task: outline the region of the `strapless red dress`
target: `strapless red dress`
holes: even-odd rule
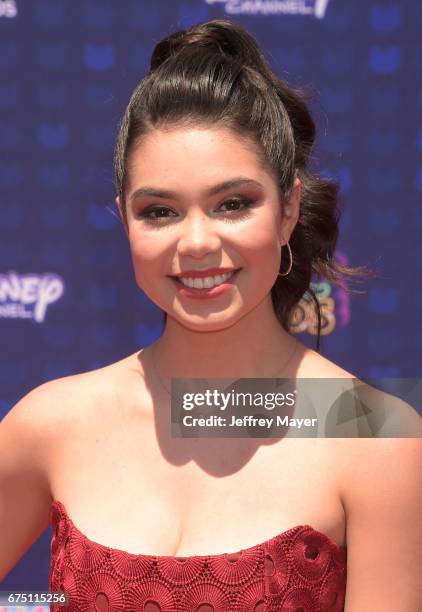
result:
[[[73,524],[62,502],[53,501],[50,516],[53,533],[51,543],[51,561],[49,579],[49,591],[66,591],[70,597],[67,605],[51,605],[52,611],[91,612],[119,612],[123,611],[162,612],[226,612],[230,611],[247,612],[338,612],[344,609],[346,581],[346,548],[341,547],[330,538],[309,525],[296,526],[262,543],[234,553],[182,557],[132,554],[91,541]]]

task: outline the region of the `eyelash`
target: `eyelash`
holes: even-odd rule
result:
[[[239,198],[230,198],[224,201],[220,206],[233,202],[242,204],[243,208],[239,210],[230,211],[226,211],[228,215],[235,216],[238,218],[247,215],[254,201],[252,199],[245,197]],[[149,222],[155,223],[159,223],[166,220],[171,217],[154,217],[148,216],[153,212],[159,210],[172,210],[167,207],[163,206],[155,206],[157,207],[150,208],[140,213],[137,216],[144,219]],[[232,222],[236,220],[229,217],[224,221]]]

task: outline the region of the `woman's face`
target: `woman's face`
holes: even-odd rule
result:
[[[166,131],[156,130],[148,134],[130,156],[126,194],[128,236],[137,284],[153,302],[186,327],[199,331],[217,331],[233,324],[266,300],[271,301],[270,291],[276,280],[280,265],[281,245],[286,243],[296,223],[299,209],[300,181],[296,179],[292,196],[283,209],[275,178],[269,169],[263,168],[251,141],[244,141],[228,128],[181,127]],[[185,287],[171,276],[188,271],[208,270],[212,268],[240,270],[219,289],[203,289],[199,300],[199,292]],[[287,268],[289,261],[287,248],[283,248],[283,271]],[[220,185],[237,180],[231,185]]]

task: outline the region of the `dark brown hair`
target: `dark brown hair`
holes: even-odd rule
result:
[[[339,211],[337,206],[339,187],[337,183],[320,177],[308,168],[309,158],[315,138],[315,125],[301,93],[276,76],[267,63],[255,39],[240,25],[228,20],[219,19],[199,24],[188,29],[171,33],[157,44],[152,54],[150,70],[134,90],[120,124],[115,153],[115,174],[116,188],[122,205],[124,221],[127,228],[125,193],[127,177],[127,163],[131,152],[147,133],[155,129],[197,125],[231,128],[241,139],[252,138],[262,163],[275,171],[281,196],[288,199],[296,175],[301,181],[300,217],[289,239],[293,257],[293,267],[287,276],[277,278],[271,292],[274,311],[284,329],[288,331],[295,308],[306,291],[314,303],[318,322],[317,347],[319,351],[321,328],[321,313],[319,301],[310,286],[313,272],[346,288],[345,277],[372,276],[372,272],[363,267],[349,268],[334,260],[334,252],[338,236]],[[287,249],[283,248],[282,271],[287,267]]]

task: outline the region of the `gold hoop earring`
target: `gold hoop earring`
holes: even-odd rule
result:
[[[291,248],[290,247],[289,242],[287,242],[286,245],[288,248],[290,260],[290,263],[288,269],[285,273],[278,273],[278,276],[287,276],[290,272],[292,268],[293,261]]]

